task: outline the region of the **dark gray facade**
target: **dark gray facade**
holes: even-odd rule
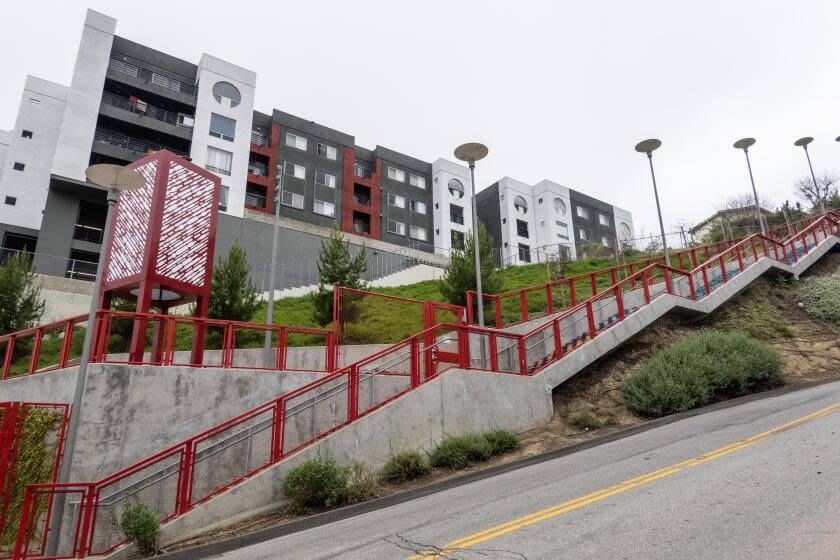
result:
[[[382,160],[382,174],[381,185],[382,191],[381,214],[381,239],[387,242],[411,247],[430,252],[434,250],[433,246],[432,193],[431,164],[405,155],[378,145],[374,151],[374,157]],[[411,226],[421,228],[425,231],[426,240],[417,239],[412,236]],[[404,172],[404,182],[389,178],[389,168]],[[389,194],[401,197],[404,201],[404,209],[389,203]],[[404,234],[389,231],[389,221],[391,226],[396,222],[404,224]],[[424,184],[423,188],[411,184],[412,176],[421,178]],[[417,212],[418,202],[423,205],[424,213]]]
[[[502,248],[502,219],[499,202],[499,183],[496,182],[478,193],[476,197],[476,210],[479,220],[485,227],[488,233],[493,240],[493,245],[498,251]]]
[[[601,243],[605,239],[613,243],[616,237],[615,222],[613,206],[609,204],[574,190],[570,188],[569,193],[572,206],[572,211],[575,241],[579,243]],[[579,212],[580,207],[589,217],[583,217]],[[581,237],[581,229],[586,233],[586,238]],[[607,223],[602,223],[602,216]]]

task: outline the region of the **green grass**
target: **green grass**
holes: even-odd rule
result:
[[[607,426],[611,426],[615,424],[615,419],[612,415],[602,416],[591,411],[587,410],[573,412],[566,417],[568,423],[582,430],[589,430],[596,429]]]
[[[827,276],[806,278],[801,284],[797,291],[806,312],[820,320],[836,323],[840,323],[840,272]]]

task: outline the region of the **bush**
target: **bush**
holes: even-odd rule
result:
[[[585,410],[574,412],[568,415],[566,419],[569,424],[582,430],[588,430],[597,429],[606,426],[610,426],[615,424],[615,418],[611,415],[601,416],[592,411]]]
[[[0,264],[0,335],[28,328],[39,321],[43,313],[45,304],[41,296],[41,291],[36,282],[36,278],[30,262],[30,255],[24,251],[7,256]]]
[[[347,483],[346,492],[346,501],[349,503],[357,503],[369,500],[375,495],[374,491],[376,484],[376,476],[366,464],[358,461],[352,461],[345,469]]]
[[[840,273],[836,273],[829,276],[821,277],[811,277],[804,279],[798,291],[800,299],[806,312],[819,320],[840,323]]]
[[[287,473],[283,481],[283,490],[290,501],[292,507],[296,512],[305,513],[317,508],[328,508],[340,506],[347,500],[347,493],[348,479],[346,470],[338,465],[334,459],[318,457],[308,460],[293,468]]]
[[[392,482],[401,482],[418,478],[428,473],[430,468],[426,457],[420,452],[416,450],[402,450],[391,456],[380,471],[380,480],[385,483]]]
[[[622,394],[626,404],[631,410],[644,415],[657,417],[687,410],[714,402],[769,388],[781,384],[780,367],[780,356],[774,349],[744,334],[735,332],[708,331],[688,336],[672,344],[641,365],[622,385]]]
[[[121,515],[115,524],[125,537],[135,543],[140,554],[145,557],[155,555],[158,551],[158,547],[160,531],[160,517],[156,511],[141,501],[128,499],[124,504]]]
[[[520,447],[520,443],[518,437],[511,432],[501,429],[497,429],[485,433],[483,436],[490,445],[492,455],[498,455],[516,450]]]

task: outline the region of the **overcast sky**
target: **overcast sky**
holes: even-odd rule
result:
[[[487,143],[491,153],[477,167],[479,189],[506,175],[533,184],[545,177],[632,211],[637,231],[658,229],[646,159],[632,150],[637,141],[654,136],[664,141],[654,160],[666,224],[693,223],[713,212],[721,199],[750,190],[744,157],[730,145],[744,135],[758,138],[751,154],[758,190],[776,203],[793,198],[793,182],[808,169],[802,150],[791,143],[803,135],[816,137],[811,152],[816,172],[840,170],[840,118],[840,1],[821,1],[552,1],[302,1],[296,2],[166,1],[125,2],[64,0],[60,2],[6,2],[0,36],[3,84],[0,94],[0,129],[13,126],[26,73],[69,85],[86,7],[116,17],[118,35],[196,63],[203,51],[258,72],[256,108],[265,113],[275,107],[354,135],[358,144],[372,149],[377,143],[428,161],[451,156],[453,147],[467,140]]]

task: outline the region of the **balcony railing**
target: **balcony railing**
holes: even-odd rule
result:
[[[266,208],[266,196],[251,192],[246,192],[245,197],[245,205],[261,208]]]
[[[450,216],[450,221],[457,224],[462,225],[464,224],[464,218],[463,214],[457,214],[451,213]]]
[[[354,232],[366,234],[370,234],[370,225],[362,222],[353,222],[352,228]]]
[[[360,160],[356,160],[354,166],[354,175],[360,177],[370,179],[374,172],[374,168],[370,163]]]
[[[74,226],[73,239],[94,243],[101,244],[103,235],[103,229],[91,226],[80,224],[75,224]]]
[[[143,154],[150,150],[156,151],[165,149],[183,157],[187,157],[186,153],[176,149],[156,143],[129,137],[127,135],[102,129],[96,129],[93,141],[108,144]]]
[[[271,146],[270,136],[260,131],[256,130],[251,130],[251,143],[262,146]]]
[[[145,116],[148,116],[157,120],[192,130],[194,120],[192,116],[181,113],[173,112],[156,107],[138,99],[134,99],[118,96],[109,92],[105,92],[102,96],[102,103],[116,107],[120,109]]]
[[[255,175],[266,177],[268,177],[268,168],[265,164],[253,161],[249,161],[248,168],[248,172]]]
[[[371,201],[370,196],[363,194],[358,193],[354,193],[353,198],[354,203],[367,206],[371,206]]]
[[[109,65],[109,69],[113,70],[142,79],[160,86],[195,97],[197,93],[197,89],[196,85],[187,83],[165,76],[147,68],[141,67],[116,59],[110,59]]]
[[[65,272],[65,278],[88,281],[92,282],[95,281],[98,265],[98,263],[91,262],[74,259],[68,259]]]

